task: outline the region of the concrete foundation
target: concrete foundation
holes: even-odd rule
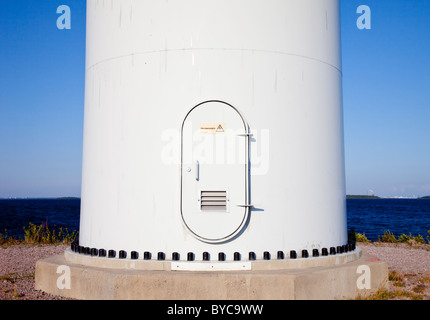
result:
[[[38,261],[36,265],[35,284],[36,289],[55,295],[71,298],[87,300],[318,300],[353,299],[359,295],[366,296],[388,285],[388,264],[365,254],[358,248],[352,252],[333,256],[315,258],[262,261],[220,262],[150,261],[123,259],[110,259],[80,255],[68,250],[65,254]]]

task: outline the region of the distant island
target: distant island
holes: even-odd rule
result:
[[[60,200],[70,200],[81,199],[78,197],[58,197],[55,199]]]
[[[347,195],[346,198],[349,199],[430,199],[430,196],[418,197],[383,197],[367,195]]]
[[[381,199],[381,198],[377,196],[363,195],[347,195],[346,198],[349,199]]]

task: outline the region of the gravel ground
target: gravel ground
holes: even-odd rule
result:
[[[407,299],[405,300],[430,300],[430,244],[423,245],[421,244],[407,244],[373,243],[369,244],[359,243],[358,246],[365,252],[383,261],[387,262],[389,270],[389,292],[397,295],[389,300]]]
[[[64,246],[42,245],[38,246],[34,245],[24,245],[16,245],[0,247],[0,300],[68,300],[63,298],[54,296],[38,291],[34,290],[34,284],[35,266],[37,261],[48,257],[63,253],[68,246]]]
[[[377,243],[367,244],[359,243],[358,246],[364,251],[375,257],[387,262],[392,276],[395,275],[397,279],[390,281],[390,292],[407,292],[409,295],[402,294],[390,299],[412,299],[416,298],[426,300],[430,300],[430,245],[418,245],[396,244]],[[47,246],[25,245],[17,245],[0,247],[0,300],[67,300],[60,297],[52,296],[34,289],[34,283],[35,265],[38,260],[62,253],[69,246]]]

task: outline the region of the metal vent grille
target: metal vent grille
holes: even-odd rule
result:
[[[226,211],[227,209],[227,192],[225,191],[201,191],[200,203],[202,212],[203,211]]]

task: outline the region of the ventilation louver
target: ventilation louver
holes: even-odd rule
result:
[[[226,211],[227,209],[227,192],[225,191],[201,191],[200,203],[201,207],[201,211]]]

